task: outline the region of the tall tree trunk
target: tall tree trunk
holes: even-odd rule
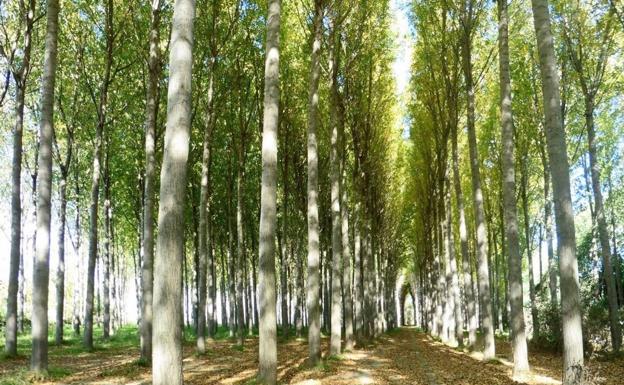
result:
[[[308,313],[308,341],[310,365],[316,365],[321,358],[319,297],[320,283],[319,229],[318,206],[317,200],[318,196],[318,156],[316,132],[318,123],[318,106],[319,98],[318,91],[320,72],[320,57],[321,41],[323,33],[322,16],[322,0],[315,0],[312,30],[313,32],[308,101],[307,164],[308,173],[307,190],[308,203],[307,208],[308,238],[308,270],[306,286],[306,293]]]
[[[351,281],[352,277],[352,261],[351,250],[349,240],[349,223],[348,202],[346,174],[346,153],[344,133],[343,106],[341,102],[339,105],[339,129],[342,137],[341,162],[341,219],[341,232],[343,251],[343,272],[342,279],[344,307],[345,351],[352,351],[355,345],[354,335],[353,304],[353,294]]]
[[[287,265],[288,267],[287,253],[289,233],[288,225],[289,213],[288,200],[289,202],[289,185],[288,181],[289,171],[289,157],[284,155],[283,182],[283,204],[282,227],[282,236],[277,238],[280,245],[280,256],[281,260],[280,266],[281,311],[283,334],[286,338],[289,329],[288,320],[287,286]],[[285,129],[284,143],[289,143],[289,126],[287,125]]]
[[[558,279],[558,271],[557,262],[554,253],[554,241],[552,225],[552,200],[550,195],[551,175],[550,162],[545,147],[545,143],[542,143],[541,149],[541,157],[543,168],[544,205],[544,222],[546,238],[548,259],[549,290],[551,306],[554,308],[558,307],[558,297],[557,293]]]
[[[264,113],[262,145],[262,167],[261,212],[259,230],[259,280],[258,291],[260,296],[259,301],[259,361],[258,382],[265,385],[273,385],[277,383],[276,305],[275,250],[277,183],[277,130],[279,123],[279,101],[280,97],[279,80],[279,46],[280,24],[280,0],[269,0],[268,5],[265,69],[264,102]]]
[[[495,347],[492,308],[490,293],[487,234],[485,219],[485,214],[481,181],[475,124],[475,93],[472,70],[471,39],[473,21],[474,3],[470,1],[470,9],[466,11],[468,15],[464,24],[464,37],[462,47],[462,64],[467,96],[467,125],[473,195],[473,201],[477,241],[477,257],[479,285],[480,308],[483,320],[485,344],[483,354],[484,361],[495,357]]]
[[[56,274],[56,317],[55,340],[56,345],[62,345],[64,334],[64,326],[65,288],[65,237],[67,217],[67,186],[72,158],[73,152],[74,128],[67,126],[67,149],[65,159],[61,162],[61,154],[54,136],[54,142],[58,155],[60,164],[59,165],[61,177],[59,184],[59,196],[60,202],[59,221],[58,246],[58,262]],[[77,222],[76,227],[77,232],[79,228]],[[79,238],[79,233],[76,237]]]
[[[67,173],[62,170],[61,180],[59,183],[60,209],[59,214],[58,252],[58,256],[59,260],[56,275],[56,317],[55,340],[56,345],[61,345],[63,341],[63,333],[64,297],[65,283],[64,279],[65,275],[65,237],[66,219],[67,197]]]
[[[226,278],[227,274],[227,267],[225,259],[225,254],[223,248],[223,243],[219,243],[221,244],[220,251],[220,255],[221,277],[220,282],[221,316],[221,325],[229,328],[227,305],[228,305],[227,296]]]
[[[535,290],[534,269],[533,257],[531,247],[529,216],[528,187],[528,169],[526,163],[527,161],[525,157],[522,162],[523,164],[521,182],[521,193],[524,221],[524,229],[526,244],[526,249],[528,261],[529,272],[529,293],[531,304],[531,312],[534,336],[536,337],[540,335],[540,328]]]
[[[234,250],[234,229],[232,226],[233,208],[232,210],[233,190],[233,172],[230,158],[228,168],[227,193],[226,197],[227,201],[227,217],[226,217],[228,229],[227,273],[228,297],[228,314],[229,338],[235,338],[236,318],[236,275],[235,262],[236,254]]]
[[[78,280],[74,286],[73,311],[72,322],[74,329],[74,334],[76,337],[80,336],[81,314],[80,304],[82,300],[81,292],[82,294],[81,266],[82,257],[81,248],[82,245],[80,213],[80,204],[79,200],[80,194],[80,185],[78,181],[79,175],[77,168],[76,168],[74,173],[75,177],[74,188],[75,186],[75,230],[76,242],[74,246],[76,258],[75,264],[76,272],[78,272]]]
[[[98,235],[98,220],[100,173],[104,127],[106,123],[106,114],[108,99],[108,90],[110,83],[112,73],[113,55],[113,42],[114,38],[113,29],[113,0],[107,0],[106,5],[105,18],[106,59],[104,73],[100,89],[99,102],[97,108],[97,116],[98,118],[93,155],[91,197],[89,219],[90,217],[89,242],[88,269],[87,274],[87,287],[85,311],[85,329],[83,339],[84,346],[89,350],[93,350],[93,312],[95,281],[95,267],[97,259]]]
[[[9,277],[6,318],[5,341],[5,354],[11,358],[17,355],[18,311],[18,300],[19,278],[21,247],[21,216],[22,212],[21,205],[21,186],[22,152],[23,124],[25,91],[20,84],[16,88],[16,121],[13,134],[13,152],[12,175],[11,208],[11,239],[10,258]]]
[[[208,292],[207,297],[207,313],[206,317],[207,331],[207,336],[210,340],[214,339],[217,329],[216,309],[217,305],[216,293],[217,291],[217,285],[216,266],[214,254],[214,239],[211,221],[211,208],[210,201],[208,201],[207,214],[207,227],[206,231],[207,245],[208,270],[207,275],[207,288]]]
[[[354,318],[356,343],[360,344],[364,336],[363,331],[363,306],[364,290],[362,280],[362,253],[360,229],[360,216],[359,203],[356,201],[354,212],[353,239],[354,237],[354,271],[353,275],[354,309]]]
[[[103,280],[102,284],[103,294],[103,339],[107,341],[110,337],[111,321],[110,293],[111,289],[110,280],[111,282],[111,235],[110,231],[111,227],[111,213],[110,190],[109,143],[107,139],[106,144],[107,148],[104,165],[104,203],[103,207],[104,213],[104,237]]]
[[[12,162],[11,211],[11,238],[9,270],[9,278],[7,302],[5,338],[5,354],[10,357],[17,356],[18,308],[19,274],[22,256],[22,250],[21,239],[22,235],[21,182],[23,142],[24,111],[27,80],[30,69],[30,65],[32,42],[32,35],[36,5],[35,0],[29,0],[27,9],[22,10],[25,20],[21,64],[18,70],[13,72],[15,83],[15,124],[13,134]],[[23,301],[20,307],[20,312],[23,312]]]
[[[453,182],[459,217],[459,225],[460,245],[462,262],[463,278],[463,284],[466,306],[468,333],[468,347],[474,347],[476,342],[477,316],[476,317],[475,296],[472,289],[471,259],[468,248],[468,238],[464,206],[464,200],[461,185],[461,180],[459,167],[457,135],[457,125],[451,127]]]
[[[341,161],[340,152],[340,131],[338,115],[338,95],[339,47],[338,43],[339,38],[337,10],[333,10],[331,21],[331,39],[332,48],[330,62],[331,69],[330,80],[330,91],[331,95],[330,110],[331,139],[330,158],[330,182],[332,245],[331,282],[331,319],[330,332],[331,330],[329,355],[338,355],[341,351],[342,309],[341,290],[342,270],[342,226],[340,196],[340,165]]]
[[[560,275],[561,281],[561,300],[564,344],[563,375],[563,385],[579,385],[583,380],[583,344],[578,273],[578,264],[576,256],[576,247],[574,219],[570,187],[569,167],[567,155],[567,146],[561,112],[561,101],[559,87],[559,77],[551,30],[548,0],[532,0],[533,15],[540,61],[540,68],[543,87],[543,98],[545,117],[545,131],[552,176]]]
[[[36,252],[33,270],[32,323],[32,345],[31,370],[38,374],[44,374],[48,367],[48,294],[50,239],[52,166],[52,146],[54,127],[54,92],[56,76],[58,31],[58,21],[59,5],[58,0],[49,0],[46,9],[47,21],[43,73],[41,91],[41,116],[39,132],[40,138],[38,157],[37,212],[37,229]]]
[[[151,0],[151,22],[149,34],[149,55],[147,64],[149,72],[149,77],[147,86],[145,128],[145,167],[144,190],[143,225],[143,257],[141,269],[141,292],[140,355],[142,362],[150,362],[152,353],[153,289],[154,270],[154,213],[155,159],[155,148],[159,93],[159,82],[161,71],[161,61],[159,48],[160,34],[161,4],[160,0]]]
[[[174,5],[170,47],[169,67],[170,69],[167,112],[167,124],[165,134],[165,143],[160,180],[160,204],[158,216],[158,226],[159,232],[154,263],[154,312],[160,316],[153,318],[152,380],[154,385],[175,385],[183,383],[182,368],[182,296],[181,267],[184,256],[184,209],[186,198],[186,179],[191,119],[191,90],[193,27],[195,12],[195,0],[176,0]]]
[[[503,208],[505,237],[507,241],[507,253],[508,275],[511,312],[511,334],[514,364],[513,371],[513,377],[522,378],[529,370],[528,355],[525,331],[523,304],[522,271],[522,257],[520,251],[516,200],[515,159],[514,152],[512,96],[511,80],[509,58],[508,27],[509,21],[507,7],[507,0],[502,0],[498,2],[499,22],[499,52],[501,123],[503,152],[502,156],[503,176]],[[527,237],[527,246],[531,240]],[[534,269],[531,264],[530,270]]]
[[[612,347],[615,352],[620,351],[622,340],[618,310],[618,305],[616,288],[613,273],[611,249],[610,248],[608,231],[601,186],[600,167],[598,159],[598,152],[596,142],[596,136],[594,120],[594,115],[595,103],[593,95],[585,94],[585,112],[590,164],[591,170],[591,181],[594,198],[595,212],[598,230],[598,235],[602,257],[606,287],[608,305]]]
[[[454,259],[454,248],[452,251],[452,235],[449,230],[451,222],[450,209],[450,205],[448,205],[446,200],[447,192],[445,188],[445,179],[440,182],[441,188],[441,195],[440,197],[442,209],[441,214],[441,235],[443,243],[443,251],[442,255],[444,260],[443,272],[441,268],[441,276],[443,276],[444,286],[444,291],[442,294],[444,297],[444,328],[443,337],[448,345],[455,346],[458,342],[456,337],[455,310],[456,305],[452,286],[451,259]]]
[[[212,133],[214,125],[213,99],[214,87],[214,68],[215,58],[211,58],[211,64],[208,69],[209,82],[207,94],[207,107],[204,131],[201,175],[201,179],[199,211],[199,247],[198,298],[197,341],[197,353],[202,354],[206,353],[205,340],[206,334],[211,335],[211,323],[208,324],[208,333],[206,333],[206,309],[210,314],[210,318],[212,318],[212,296],[207,291],[211,290],[212,284],[208,285],[209,276],[208,265],[212,263],[212,257],[209,228],[210,216],[209,206],[211,149]],[[210,297],[208,307],[206,306],[207,296]]]
[[[449,251],[449,264],[450,282],[448,283],[451,289],[450,292],[450,297],[452,297],[452,303],[451,308],[453,311],[455,339],[459,346],[463,346],[463,336],[464,332],[463,325],[463,316],[461,304],[461,295],[458,277],[455,244],[453,235],[452,218],[452,206],[451,199],[450,182],[447,176],[447,190],[445,195],[446,203],[446,211],[447,231],[446,235],[447,241],[447,247]],[[416,311],[415,306],[413,311]]]
[[[245,262],[243,224],[243,195],[242,181],[244,177],[244,163],[242,159],[243,155],[242,143],[239,143],[239,160],[237,169],[237,180],[236,184],[237,194],[236,222],[237,230],[237,245],[236,268],[236,301],[237,339],[237,343],[242,346],[244,339],[244,332],[243,291],[245,278],[243,272]]]

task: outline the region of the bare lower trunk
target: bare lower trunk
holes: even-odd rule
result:
[[[477,259],[479,284],[480,309],[482,314],[485,343],[483,354],[485,360],[495,358],[495,347],[492,308],[490,293],[488,254],[487,234],[483,196],[479,166],[479,158],[477,144],[475,124],[475,100],[472,70],[471,41],[469,36],[465,36],[462,51],[463,70],[467,93],[467,122],[473,195],[473,201],[477,241]]]
[[[239,161],[237,181],[237,203],[236,214],[237,236],[237,254],[235,271],[236,269],[236,302],[235,307],[236,311],[237,331],[237,343],[242,346],[244,339],[244,325],[243,298],[244,276],[243,271],[245,262],[243,225],[242,202],[242,195],[243,163]],[[242,155],[242,149],[239,153],[239,160]]]
[[[111,292],[111,258],[111,235],[110,231],[111,227],[111,214],[110,191],[109,159],[108,150],[105,161],[104,182],[104,243],[103,268],[104,270],[102,286],[103,298],[103,339],[107,341],[110,337],[111,321],[110,290]]]
[[[469,331],[468,347],[474,347],[476,340],[476,336],[477,322],[474,295],[472,288],[471,262],[468,250],[468,239],[463,198],[459,167],[457,137],[457,126],[451,127],[453,182],[454,187],[456,202],[458,209],[460,242],[463,276],[463,284],[466,306],[468,333]]]
[[[151,25],[149,35],[149,57],[148,61],[149,77],[147,88],[146,118],[145,125],[145,159],[143,237],[143,257],[141,269],[141,307],[140,340],[141,360],[148,363],[152,357],[153,283],[154,273],[153,269],[154,255],[154,221],[155,149],[159,86],[160,70],[159,34],[160,24],[160,0],[152,0],[151,9]]]
[[[182,292],[181,271],[184,254],[184,209],[186,197],[186,179],[191,119],[191,90],[193,27],[195,8],[195,0],[176,0],[174,5],[170,47],[169,68],[170,68],[164,153],[160,181],[160,204],[158,216],[158,226],[159,232],[154,263],[154,313],[159,315],[153,321],[152,379],[154,385],[178,385],[183,383],[182,368]]]
[[[598,159],[598,152],[596,144],[596,136],[594,120],[594,101],[592,96],[585,94],[585,109],[586,125],[588,133],[588,141],[592,188],[594,197],[595,213],[598,231],[598,236],[602,257],[608,304],[612,347],[615,352],[619,351],[621,346],[622,340],[618,310],[618,305],[616,287],[613,274],[612,259],[602,193],[600,171],[600,167]]]
[[[89,350],[93,349],[93,323],[94,301],[95,277],[95,267],[97,259],[98,243],[98,218],[100,173],[104,127],[106,123],[106,114],[108,95],[108,89],[110,84],[113,55],[113,4],[112,0],[106,2],[105,20],[106,56],[106,61],[103,80],[101,85],[97,113],[98,120],[96,129],[96,133],[93,156],[92,173],[91,198],[89,216],[90,220],[89,239],[88,271],[87,272],[87,287],[85,311],[85,326],[83,340],[84,347]]]
[[[13,134],[13,152],[12,175],[11,208],[11,239],[9,277],[6,318],[5,341],[5,354],[10,357],[17,356],[18,311],[18,298],[21,246],[21,186],[22,152],[23,125],[25,93],[20,85],[16,89],[16,122]]]
[[[54,127],[54,92],[56,76],[59,4],[57,0],[49,0],[47,4],[47,19],[42,87],[41,88],[41,117],[39,133],[40,140],[38,156],[37,211],[37,229],[36,252],[33,270],[32,323],[32,345],[31,370],[38,374],[45,374],[48,367],[48,291],[49,269],[51,205],[52,167],[52,146]]]
[[[449,265],[448,272],[450,275],[450,282],[448,282],[450,289],[449,293],[452,300],[451,310],[453,311],[455,339],[459,346],[463,346],[463,336],[464,332],[463,325],[463,316],[461,304],[461,296],[457,268],[455,244],[453,236],[452,221],[452,210],[450,184],[447,178],[447,191],[445,196],[446,202],[446,211],[447,231],[446,235],[449,253]]]
[[[503,153],[503,201],[504,227],[507,244],[507,250],[508,276],[511,312],[511,334],[514,363],[513,372],[514,377],[524,376],[529,370],[523,306],[522,269],[522,259],[520,251],[516,199],[515,161],[514,150],[512,100],[511,78],[509,60],[508,33],[508,20],[507,4],[506,0],[498,2],[499,20],[499,50],[501,121]],[[527,246],[531,240],[527,237]],[[528,268],[533,271],[532,264]]]
[[[533,255],[532,255],[530,235],[529,212],[529,206],[527,189],[528,187],[528,170],[526,166],[526,159],[524,159],[523,164],[521,183],[522,183],[521,190],[522,203],[524,219],[524,230],[526,242],[526,248],[528,260],[529,274],[529,293],[531,304],[531,312],[534,338],[540,335],[540,329],[537,304],[536,297],[535,288]]]
[[[12,162],[11,211],[11,240],[9,270],[5,338],[5,354],[10,357],[17,355],[18,311],[18,293],[20,289],[19,279],[21,270],[23,271],[21,238],[22,234],[21,207],[21,176],[22,168],[24,112],[27,80],[30,70],[30,65],[34,19],[36,4],[35,0],[30,0],[27,4],[27,8],[22,10],[25,20],[22,53],[21,64],[18,69],[12,71],[15,82],[15,124],[13,134]],[[19,330],[23,331],[23,317],[19,317],[21,324]],[[23,300],[19,307],[19,312],[23,315]],[[23,6],[26,5],[25,1],[19,3]],[[24,281],[21,285],[23,291]]]
[[[354,235],[353,233],[354,241],[354,263],[353,284],[354,306],[354,320],[356,343],[360,344],[362,342],[363,334],[363,317],[362,313],[363,307],[362,261],[361,256],[361,243],[359,213],[359,204],[356,202],[354,213]]]
[[[331,319],[330,329],[331,333],[329,355],[340,355],[341,349],[342,303],[341,299],[342,259],[342,227],[340,197],[340,146],[338,114],[338,92],[339,48],[337,44],[336,29],[336,17],[332,17],[333,28],[331,32],[333,49],[331,53],[330,63],[331,67],[331,82],[330,86],[331,92],[330,112],[331,128],[330,169],[330,186],[332,243],[331,278]]]
[[[351,252],[349,240],[349,217],[347,205],[348,199],[346,184],[345,166],[344,139],[343,140],[342,169],[343,169],[342,177],[341,198],[341,216],[342,222],[341,227],[341,231],[343,250],[343,271],[342,280],[343,290],[344,310],[345,346],[344,351],[351,351],[355,347],[353,317],[353,294],[351,282],[352,272]]]
[[[277,183],[277,130],[279,122],[279,101],[280,97],[279,82],[279,46],[280,24],[280,0],[269,0],[268,5],[264,95],[264,114],[262,142],[262,167],[261,212],[259,230],[259,297],[259,367],[257,380],[260,384],[273,385],[277,383],[276,306],[275,250]]]
[[[197,352],[202,355],[206,350],[205,344],[206,330],[206,309],[211,314],[212,300],[207,309],[207,295],[211,297],[207,291],[212,286],[207,284],[209,271],[208,272],[209,258],[211,253],[209,239],[210,241],[209,224],[210,220],[209,213],[209,200],[210,176],[209,172],[211,160],[211,142],[214,118],[213,113],[213,79],[214,65],[211,65],[208,70],[210,71],[209,75],[208,97],[206,119],[204,131],[201,177],[199,212],[199,245],[198,300],[197,335]],[[208,325],[208,334],[210,334],[210,325]]]
[[[545,144],[543,144],[541,150],[541,156],[543,168],[544,202],[544,222],[547,246],[548,264],[548,272],[550,300],[553,308],[558,307],[558,296],[557,292],[558,280],[558,271],[557,262],[554,253],[554,244],[552,224],[552,200],[550,195],[551,177],[550,162],[545,148]]]
[[[322,34],[323,33],[321,0],[315,0],[314,5],[313,34],[308,103],[307,161],[308,174],[307,189],[308,204],[307,209],[308,237],[308,270],[306,286],[306,294],[309,319],[308,326],[308,340],[310,364],[316,365],[321,358],[319,297],[320,283],[319,229],[318,206],[318,156],[316,132],[318,121],[318,103],[319,99],[318,90],[320,71],[320,53]]]
[[[557,242],[561,283],[561,300],[564,344],[563,375],[563,385],[579,385],[583,380],[583,368],[584,364],[580,301],[574,220],[572,205],[567,147],[561,113],[561,101],[559,87],[559,76],[557,68],[550,23],[548,0],[532,0],[534,22],[540,59],[540,68],[543,87],[546,138],[551,169],[557,234]]]
[[[66,217],[67,197],[66,193],[67,185],[67,177],[63,176],[60,182],[59,187],[60,204],[59,219],[58,248],[58,263],[56,275],[56,317],[55,340],[56,345],[61,345],[63,341],[64,290],[65,288],[65,237]]]

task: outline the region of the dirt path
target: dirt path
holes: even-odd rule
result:
[[[338,357],[325,359],[321,365],[312,368],[306,363],[307,347],[305,341],[292,339],[278,344],[278,384],[303,385],[408,385],[509,385],[518,383],[510,379],[511,371],[510,350],[507,342],[497,341],[498,360],[483,363],[477,355],[451,348],[412,328],[402,328],[380,337],[372,346],[346,353]],[[51,355],[51,366],[64,373],[56,379],[45,384],[81,384],[96,385],[121,384],[146,385],[150,383],[150,369],[137,365],[138,348],[132,348],[120,350],[101,350],[93,353],[63,354],[56,352]],[[219,340],[210,345],[208,355],[195,356],[193,343],[186,344],[184,351],[184,375],[186,384],[205,385],[254,384],[258,361],[257,354],[257,338],[246,339],[244,350],[227,340]],[[558,355],[530,351],[533,374],[525,383],[532,385],[560,385],[557,376],[561,369],[561,359]],[[602,363],[592,361],[589,366],[596,369],[606,381],[596,382],[608,385],[621,385],[621,361],[606,362]],[[7,382],[3,380],[24,371],[27,366],[27,357],[18,360],[0,362],[0,385],[29,383],[25,382]],[[323,339],[323,352],[327,351],[327,339]]]

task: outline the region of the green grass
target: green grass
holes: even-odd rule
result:
[[[49,352],[50,356],[60,356],[75,355],[96,351],[111,350],[120,350],[140,346],[140,334],[137,326],[133,325],[128,325],[119,329],[107,339],[103,339],[103,332],[101,327],[94,328],[94,347],[93,351],[89,351],[83,347],[82,339],[82,335],[76,336],[73,332],[73,328],[69,325],[65,327],[63,343],[59,346],[55,345],[54,334],[54,328],[51,324],[48,331]],[[29,357],[32,350],[30,330],[26,330],[26,332],[18,335],[18,358]],[[194,343],[196,338],[196,333],[193,327],[184,327],[184,338],[187,343]],[[224,340],[229,338],[229,329],[219,325],[214,338],[218,340]],[[0,339],[0,351],[4,351],[5,339]],[[1,354],[0,361],[14,359]],[[253,335],[257,336],[257,329],[252,329]]]
[[[0,380],[0,385],[26,385],[31,383],[28,377],[28,372],[22,369],[21,371],[7,375],[3,376]]]
[[[20,385],[31,384],[34,378],[32,373],[25,369],[21,369],[18,371],[4,376],[0,380],[0,385]],[[60,380],[68,375],[72,374],[72,371],[66,368],[58,367],[54,366],[50,366],[46,374],[42,376],[37,376],[37,379],[42,380],[48,380],[53,381]]]
[[[107,341],[103,337],[103,333],[101,328],[94,328],[94,351],[109,350],[119,350],[139,346],[139,334],[136,326],[126,326],[119,329]],[[72,327],[65,327],[64,342],[59,346],[55,345],[54,334],[54,328],[51,326],[48,330],[49,355],[53,357],[77,355],[90,352],[84,348],[82,341],[82,335],[78,336],[74,335]],[[18,357],[29,357],[32,349],[30,331],[18,335]],[[0,359],[0,361],[14,359],[3,355]],[[3,338],[0,342],[0,349],[3,350],[5,342]]]

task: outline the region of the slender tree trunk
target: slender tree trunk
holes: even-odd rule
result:
[[[208,200],[207,215],[207,227],[206,232],[208,249],[207,250],[208,265],[207,286],[208,293],[207,298],[207,317],[206,321],[207,327],[207,336],[209,340],[214,339],[217,329],[216,311],[217,301],[216,296],[217,286],[216,265],[214,257],[214,238],[212,229],[211,218],[210,203]]]
[[[100,173],[104,127],[106,123],[106,113],[108,98],[108,90],[110,83],[113,58],[113,42],[114,38],[113,29],[113,4],[112,0],[107,0],[106,4],[105,19],[106,60],[103,79],[101,84],[97,114],[98,120],[96,129],[96,133],[93,156],[90,212],[89,247],[87,279],[87,287],[85,311],[85,330],[83,338],[83,344],[89,350],[93,349],[93,309],[95,281],[95,266],[97,259],[98,233],[98,219],[99,197]]]
[[[280,0],[269,0],[268,5],[265,69],[264,102],[264,113],[262,145],[262,174],[260,230],[259,241],[259,303],[259,360],[258,383],[266,385],[274,385],[277,381],[277,358],[276,331],[277,327],[276,306],[275,251],[277,184],[277,130],[279,122],[279,101],[280,97],[279,80],[279,56],[280,10],[281,4]]]
[[[318,91],[320,72],[320,57],[321,41],[323,33],[322,18],[322,0],[314,0],[314,12],[312,28],[313,32],[308,102],[307,163],[308,172],[307,191],[308,204],[307,209],[308,237],[308,270],[306,286],[306,293],[308,313],[308,340],[310,365],[316,365],[321,358],[319,297],[320,283],[319,229],[318,208],[318,156],[316,132],[318,123],[318,104],[319,98]]]
[[[67,197],[67,172],[62,172],[62,176],[59,185],[60,206],[59,217],[58,250],[58,256],[59,260],[56,275],[56,318],[55,341],[56,345],[61,345],[63,341],[64,289],[65,291],[65,237],[66,219]]]
[[[353,304],[353,293],[351,281],[352,277],[352,261],[351,250],[349,240],[349,215],[347,206],[348,200],[346,181],[346,170],[344,130],[343,120],[340,126],[342,133],[342,146],[341,167],[342,171],[341,200],[341,231],[343,251],[343,272],[342,279],[344,307],[345,343],[344,351],[352,351],[355,345],[354,335]],[[341,103],[339,108],[343,108]]]
[[[245,262],[243,224],[243,198],[242,196],[243,192],[242,183],[244,172],[244,164],[242,160],[243,153],[242,144],[239,144],[239,161],[237,174],[237,206],[236,210],[237,242],[236,273],[236,302],[235,306],[236,310],[237,330],[237,343],[242,346],[244,341],[244,314],[243,310],[244,306],[243,301],[244,276],[243,271]]]
[[[466,306],[468,333],[469,331],[468,346],[474,348],[476,341],[477,318],[476,316],[475,297],[472,288],[471,262],[468,247],[468,239],[465,215],[463,196],[459,166],[457,136],[457,126],[452,126],[451,130],[452,150],[453,183],[455,192],[456,203],[458,208],[459,220],[459,229],[463,276],[463,284]]]
[[[211,280],[208,276],[208,265],[212,263],[211,253],[209,226],[210,219],[209,214],[209,196],[211,152],[211,144],[214,121],[213,104],[213,94],[214,64],[209,66],[209,80],[206,118],[204,130],[202,162],[201,177],[199,219],[199,249],[198,294],[197,345],[197,352],[203,355],[206,351],[205,343],[206,331],[206,309],[210,314],[212,305],[212,300],[208,299],[209,306],[206,305],[207,299],[207,290],[210,290],[212,284],[208,285],[206,281]],[[211,325],[209,323],[208,328],[208,334],[211,334],[210,329]],[[215,58],[211,58],[211,63],[214,63]]]
[[[551,30],[548,0],[532,0],[533,15],[540,61],[540,67],[543,89],[546,140],[552,175],[560,275],[561,279],[561,300],[564,344],[563,375],[563,385],[579,385],[583,380],[583,344],[577,259],[573,209],[572,205],[567,147],[561,113],[561,103],[558,74]]]
[[[515,161],[514,150],[511,76],[510,71],[508,37],[508,23],[507,0],[498,1],[499,23],[499,51],[501,120],[503,152],[502,156],[503,176],[503,208],[505,237],[507,241],[507,253],[508,275],[511,311],[511,334],[514,364],[513,371],[513,377],[522,378],[529,370],[528,355],[525,331],[523,304],[522,271],[522,259],[520,251],[516,199]],[[527,237],[527,246],[531,240]],[[533,270],[532,264],[528,269]]]
[[[23,123],[24,111],[25,91],[20,84],[16,89],[16,121],[13,136],[12,190],[11,193],[11,239],[10,258],[9,277],[6,318],[5,341],[5,354],[11,358],[17,355],[18,311],[18,302],[19,278],[21,254],[21,229],[22,225],[21,216],[22,212],[21,205],[21,187],[22,153]]]
[[[331,69],[330,80],[331,99],[330,106],[331,143],[330,154],[330,183],[332,244],[331,283],[331,322],[330,329],[331,333],[329,355],[339,355],[341,351],[342,304],[341,298],[342,262],[342,225],[340,195],[340,165],[341,161],[340,152],[340,131],[338,115],[338,108],[339,98],[338,93],[339,47],[337,43],[339,39],[339,33],[336,29],[338,20],[335,14],[338,10],[334,10],[334,14],[331,21],[332,27],[331,33],[332,47],[330,62]]]
[[[184,209],[186,197],[186,177],[191,119],[191,90],[193,27],[195,12],[195,0],[176,0],[174,5],[170,47],[169,68],[170,68],[165,143],[160,180],[160,204],[158,216],[158,226],[159,232],[154,263],[154,312],[159,315],[153,319],[152,381],[154,385],[174,385],[183,383],[182,368],[182,298],[181,266],[184,255]]]
[[[531,247],[529,216],[529,206],[527,189],[528,187],[528,171],[526,163],[526,159],[524,159],[523,164],[521,182],[521,194],[524,219],[524,229],[528,262],[529,274],[529,293],[531,304],[531,312],[534,336],[540,336],[540,328],[535,290],[534,269],[533,257]]]
[[[458,276],[457,267],[455,244],[453,236],[452,217],[452,209],[450,183],[447,178],[446,207],[447,235],[446,233],[449,253],[449,270],[451,277],[450,283],[452,300],[453,303],[451,307],[453,311],[455,334],[454,338],[455,338],[459,346],[463,346],[463,336],[464,332],[463,325],[463,316],[461,304],[461,295]],[[415,306],[413,311],[416,311]]]
[[[147,88],[145,127],[145,162],[143,224],[143,257],[141,269],[141,307],[140,340],[141,360],[148,363],[151,359],[152,349],[153,296],[154,262],[154,214],[155,158],[156,129],[158,108],[159,82],[161,71],[161,61],[159,48],[160,34],[161,5],[160,0],[151,0],[151,24],[149,34],[149,55],[147,64],[149,72]]]
[[[111,263],[111,235],[110,231],[111,225],[110,181],[109,154],[108,148],[110,147],[107,139],[107,153],[105,158],[104,183],[104,234],[103,283],[103,339],[107,341],[110,337],[111,319],[110,297]]]
[[[18,299],[19,303],[18,308],[18,329],[20,333],[24,333],[25,329],[24,324],[24,315],[25,293],[25,283],[24,262],[23,239],[21,243],[22,245],[22,249],[20,254],[19,269],[19,280]]]
[[[251,260],[252,266],[252,295],[254,314],[253,313],[254,321],[254,326],[259,327],[258,302],[258,297],[257,290],[258,286],[257,279],[258,275],[257,270],[257,262],[256,257],[258,254],[258,249],[254,246]],[[252,245],[259,244],[258,243],[253,235],[255,233],[251,232],[252,236]]]
[[[359,209],[359,203],[355,203],[353,232],[354,244],[354,271],[353,275],[354,307],[354,318],[356,343],[361,344],[363,336],[363,317],[362,313],[363,305],[363,296],[362,273],[361,244]]]
[[[281,310],[283,334],[286,338],[288,334],[288,316],[287,289],[287,267],[288,263],[287,258],[288,232],[289,206],[288,208],[289,194],[289,185],[288,181],[289,171],[289,157],[284,155],[283,184],[283,207],[281,243],[280,241],[280,237],[278,237],[278,243],[280,243],[280,256],[281,260],[280,273],[281,305]],[[289,143],[289,130],[287,125],[285,132],[284,143]]]
[[[495,347],[492,308],[490,293],[487,235],[481,179],[479,167],[479,158],[477,144],[475,124],[475,94],[472,70],[471,42],[470,35],[472,27],[472,16],[470,16],[466,30],[462,47],[462,60],[465,85],[467,92],[467,122],[473,195],[473,201],[477,241],[477,257],[479,285],[480,308],[483,320],[485,344],[483,354],[484,361],[495,357]]]
[[[452,286],[451,259],[455,259],[454,250],[452,247],[452,235],[450,232],[451,219],[450,210],[450,205],[448,205],[446,200],[447,192],[444,186],[444,178],[441,183],[441,197],[440,197],[442,209],[441,216],[441,235],[443,243],[443,253],[444,265],[440,272],[444,283],[444,291],[442,294],[444,298],[444,328],[443,337],[448,345],[455,346],[458,344],[456,336],[455,311],[456,304]]]
[[[18,308],[18,297],[20,268],[24,269],[20,262],[23,257],[21,239],[22,235],[21,182],[23,142],[24,111],[27,80],[30,69],[33,27],[36,4],[35,0],[29,0],[27,9],[23,10],[25,18],[21,65],[17,71],[13,72],[15,83],[15,124],[13,134],[13,144],[11,200],[11,239],[6,320],[5,339],[5,354],[10,357],[17,356]],[[19,308],[23,314],[23,301]]]
[[[558,307],[558,297],[557,293],[558,279],[558,271],[557,262],[554,253],[552,221],[552,201],[550,195],[551,177],[550,162],[545,148],[545,143],[543,143],[541,150],[541,156],[543,168],[544,202],[544,223],[546,237],[548,260],[549,289],[551,305],[554,308]]]
[[[221,303],[221,322],[222,326],[229,327],[228,320],[227,307],[228,303],[227,298],[226,275],[227,277],[227,267],[225,259],[225,254],[223,250],[223,243],[221,243],[220,251],[221,263],[220,262],[221,268],[220,291]]]
[[[586,126],[588,134],[588,142],[592,189],[594,197],[595,215],[597,223],[598,235],[602,257],[606,287],[608,304],[612,347],[616,353],[621,349],[622,337],[618,312],[618,305],[616,288],[613,274],[611,248],[610,250],[609,237],[601,187],[600,168],[598,157],[594,119],[594,97],[585,93],[585,108]]]
[[[58,0],[49,0],[46,7],[47,22],[46,31],[43,73],[41,91],[41,116],[39,133],[40,141],[38,154],[37,215],[37,227],[36,254],[33,269],[32,326],[32,345],[31,370],[38,374],[46,374],[48,366],[48,289],[49,271],[51,204],[52,167],[52,146],[54,127],[54,92],[56,76],[58,31],[58,21],[59,5]]]
[[[75,169],[75,180],[74,184],[75,188],[75,234],[76,238],[75,249],[76,260],[75,264],[76,272],[78,272],[78,280],[74,286],[73,313],[72,323],[74,328],[74,334],[76,337],[80,336],[81,314],[80,304],[82,300],[81,292],[82,292],[81,268],[82,254],[82,245],[79,196],[80,198],[80,185],[78,181],[79,175],[78,169]]]

